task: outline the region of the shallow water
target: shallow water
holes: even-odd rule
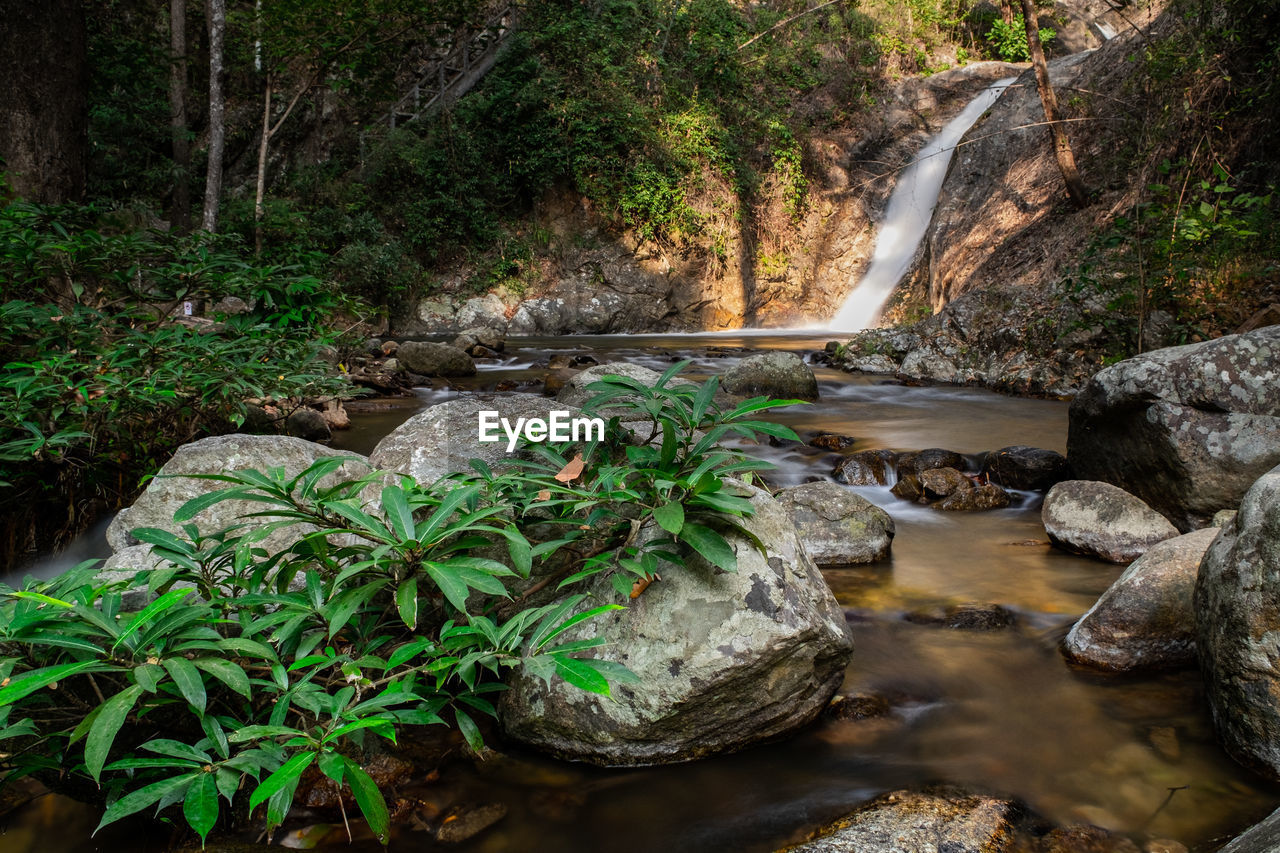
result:
[[[878,794],[911,784],[954,783],[1020,799],[1051,821],[1096,823],[1128,834],[1140,845],[1149,838],[1174,838],[1194,850],[1211,850],[1280,804],[1280,789],[1259,782],[1227,759],[1214,741],[1196,672],[1114,678],[1067,666],[1055,646],[1072,623],[1119,574],[1120,568],[1058,552],[1046,544],[1036,495],[1025,494],[1009,509],[983,513],[944,513],[898,500],[884,488],[860,488],[860,492],[889,511],[898,527],[891,558],[881,564],[824,573],[850,618],[856,646],[844,691],[875,691],[890,698],[896,711],[885,720],[821,722],[789,740],[687,765],[612,772],[516,752],[475,767],[461,761],[445,767],[439,780],[415,782],[407,792],[431,819],[456,802],[501,802],[509,811],[498,825],[454,849],[464,851],[769,851]],[[803,436],[824,430],[857,438],[847,452],[882,447],[907,450],[939,446],[971,455],[1017,443],[1064,449],[1067,406],[1062,402],[1011,398],[972,388],[906,386],[820,368],[821,402],[776,413]],[[536,393],[547,357],[554,352],[592,352],[599,361],[624,360],[662,369],[678,357],[693,357],[692,377],[721,371],[744,353],[734,348],[819,350],[826,339],[791,335],[715,335],[523,339],[510,341],[504,359],[482,366],[479,376],[358,417],[354,429],[339,436],[341,446],[367,453],[382,435],[426,404],[502,382],[525,382]],[[128,849],[112,838],[99,845],[84,841],[87,812],[44,804],[17,812],[0,844],[3,851]],[[961,602],[1000,603],[1019,614],[1019,628],[989,633],[955,631],[906,622],[902,615],[914,609]],[[779,466],[771,478],[783,485],[828,477],[839,454],[807,448],[763,446],[757,450]],[[399,825],[391,850],[432,849],[432,838],[408,820]],[[337,828],[315,850],[380,850],[368,839],[349,847]]]

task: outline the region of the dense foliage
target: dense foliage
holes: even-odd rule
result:
[[[155,471],[181,443],[235,429],[244,423],[247,399],[273,397],[283,401],[338,392],[345,386],[319,356],[325,338],[320,321],[337,306],[322,282],[290,269],[247,265],[227,240],[142,230],[118,215],[93,208],[33,206],[15,203],[0,210],[0,357],[5,367],[0,389],[0,507],[3,514],[3,562],[11,565],[31,551],[47,552],[69,540],[100,512],[118,507],[136,493],[141,478]],[[185,303],[213,306],[230,296],[245,312],[202,324],[179,322]]]
[[[301,783],[348,789],[373,832],[385,841],[390,825],[385,797],[362,766],[379,736],[393,743],[417,725],[455,726],[475,750],[484,745],[474,715],[493,715],[503,672],[515,666],[605,695],[611,682],[635,678],[593,639],[563,640],[565,632],[620,606],[598,589],[595,600],[572,587],[606,571],[622,601],[637,597],[662,571],[678,571],[698,557],[725,571],[736,571],[736,555],[724,532],[750,535],[739,521],[754,511],[727,478],[768,466],[720,442],[729,436],[794,435],[788,428],[748,419],[753,413],[793,402],[751,399],[726,412],[714,402],[718,383],[674,382],[680,363],[651,387],[610,376],[590,387],[597,395],[587,408],[609,418],[606,436],[583,445],[527,446],[537,457],[498,474],[476,460],[473,473],[452,475],[429,485],[375,470],[352,478],[350,457],[325,457],[292,477],[281,469],[201,475],[221,485],[179,508],[174,529],[142,528],[132,532],[161,563],[117,581],[96,576],[89,566],[20,590],[0,589],[0,729],[11,779],[34,773],[62,789],[105,800],[104,825],[144,810],[161,813],[172,806],[203,840],[216,825],[240,826],[264,804],[268,832],[283,823]],[[211,506],[231,500],[251,502],[241,525],[202,533],[192,521]],[[265,542],[281,530],[294,530],[294,545],[271,552]],[[567,589],[545,605],[532,603],[538,591]]]

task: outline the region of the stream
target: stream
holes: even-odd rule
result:
[[[1271,810],[1280,798],[1280,789],[1255,781],[1216,746],[1197,672],[1123,678],[1073,669],[1055,645],[1122,569],[1050,549],[1039,519],[1039,495],[1019,492],[1011,508],[983,513],[945,513],[897,499],[885,487],[857,490],[892,514],[898,529],[889,561],[823,573],[851,621],[856,647],[842,692],[874,692],[891,699],[891,716],[863,721],[822,721],[784,741],[685,765],[608,771],[516,751],[480,764],[452,761],[437,779],[412,781],[406,790],[428,816],[457,802],[501,803],[507,814],[495,826],[453,849],[461,851],[655,851],[771,851],[875,795],[911,784],[951,783],[1019,799],[1051,821],[1093,823],[1131,835],[1140,844],[1150,838],[1172,838],[1195,850],[1212,850]],[[819,366],[821,401],[771,413],[806,438],[827,431],[857,438],[846,453],[875,448],[911,450],[937,446],[973,455],[1016,443],[1065,450],[1067,403],[1013,398],[969,387],[905,387],[885,377],[847,374]],[[550,354],[588,353],[600,361],[627,361],[660,370],[681,358],[693,359],[685,374],[694,379],[724,371],[749,348],[813,351],[826,339],[798,334],[738,334],[510,339],[502,359],[478,362],[479,375],[353,416],[353,429],[339,434],[333,445],[364,453],[416,410],[459,394],[502,387],[537,392]],[[10,816],[0,851],[72,851],[164,848],[167,830],[144,844],[139,836],[105,832],[93,843],[94,810],[49,795]],[[902,617],[917,608],[969,602],[1002,604],[1019,615],[1019,627],[993,632],[959,631],[908,622]],[[755,448],[778,467],[768,477],[775,486],[828,478],[840,454],[805,446]],[[286,835],[289,846],[333,851],[381,849],[370,837],[348,846],[340,825]],[[391,850],[434,849],[431,836],[414,830],[412,817],[399,821]]]

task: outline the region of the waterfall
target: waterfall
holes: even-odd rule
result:
[[[1094,25],[1105,41],[1109,41],[1115,37],[1117,33],[1115,29],[1103,21],[1098,20],[1094,22]]]
[[[909,267],[930,222],[954,148],[964,134],[1016,78],[1008,78],[995,83],[977,95],[958,116],[953,119],[917,153],[916,157],[902,172],[890,197],[884,219],[879,228],[871,262],[863,276],[830,323],[830,328],[841,331],[859,331],[870,327],[878,318],[886,302]]]

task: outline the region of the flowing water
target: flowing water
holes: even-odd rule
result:
[[[435,821],[455,802],[500,803],[508,812],[494,827],[452,850],[500,853],[531,851],[770,851],[882,792],[914,784],[952,783],[1020,799],[1052,821],[1097,823],[1135,838],[1174,838],[1194,850],[1212,850],[1280,803],[1280,790],[1259,782],[1227,759],[1214,741],[1196,672],[1134,677],[1107,676],[1069,667],[1055,648],[1067,628],[1118,575],[1122,569],[1048,548],[1039,518],[1038,495],[1024,494],[1008,509],[982,513],[945,513],[901,501],[881,487],[858,490],[893,515],[898,529],[889,561],[823,573],[849,617],[856,645],[843,690],[877,692],[892,701],[894,714],[878,720],[821,722],[784,741],[686,765],[632,770],[601,770],[516,751],[478,766],[459,760],[401,790],[418,808],[398,822],[391,850],[435,849],[414,821]],[[905,387],[888,380],[819,368],[820,402],[775,413],[804,437],[827,431],[857,438],[847,452],[881,447],[908,450],[939,446],[971,455],[1017,443],[1064,450],[1066,403],[1005,397],[971,387]],[[362,416],[337,443],[363,453],[418,408],[459,394],[515,385],[537,391],[548,355],[570,351],[662,369],[681,357],[693,358],[689,376],[721,372],[743,354],[741,348],[810,351],[825,341],[792,335],[602,337],[511,340],[502,360],[481,364],[477,377]],[[120,832],[88,842],[94,811],[47,796],[11,817],[0,851],[68,851],[144,849],[140,836]],[[914,609],[964,602],[999,603],[1018,613],[1019,627],[997,632],[967,632],[911,623],[902,617]],[[757,447],[775,464],[774,483],[789,484],[828,477],[839,455],[809,447]],[[330,851],[381,849],[369,838],[348,847],[340,827],[315,826],[302,845]],[[167,833],[154,827],[150,849],[163,849]]]
[[[1016,78],[1008,78],[995,83],[980,93],[953,119],[921,149],[899,177],[889,200],[884,219],[879,227],[871,261],[865,273],[829,324],[831,328],[848,331],[858,331],[869,328],[874,324],[898,283],[908,270],[929,225],[954,149],[968,130]]]

